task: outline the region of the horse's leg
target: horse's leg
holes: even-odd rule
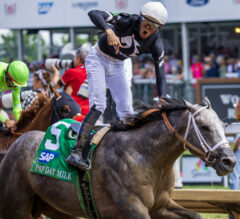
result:
[[[171,199],[170,199],[169,203],[166,208],[162,208],[158,209],[150,214],[152,219],[160,219],[158,218],[165,219],[202,219],[201,215],[198,213],[191,210],[186,209],[176,203]]]
[[[112,193],[112,196],[114,203],[116,206],[122,218],[135,219],[150,219],[150,215],[149,215],[147,207],[145,206],[139,197],[129,191],[123,191],[126,189],[121,189],[117,191],[121,191],[120,193],[118,192]]]
[[[122,217],[122,218],[135,219],[150,219],[150,216],[146,207],[139,198],[134,195],[129,195],[128,197],[122,198],[124,197],[119,197],[120,200],[116,201],[114,199],[114,202],[116,205]]]

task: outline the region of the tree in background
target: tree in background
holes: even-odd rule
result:
[[[8,62],[10,58],[11,59],[17,59],[18,57],[17,33],[17,31],[15,30],[10,30],[8,34],[4,35],[1,36],[1,40],[2,42],[0,45],[0,60],[3,61]],[[29,62],[30,62],[34,60],[37,60],[37,49],[38,39],[37,34],[28,34],[28,32],[27,31],[23,31],[23,43],[24,49],[23,47],[24,59]],[[42,54],[48,54],[48,49],[46,44],[42,37],[40,37],[42,48]]]

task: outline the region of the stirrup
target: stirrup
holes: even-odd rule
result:
[[[78,166],[79,168],[80,169],[84,171],[90,170],[91,168],[91,163],[90,159],[87,159],[86,162],[87,167],[85,166],[78,165],[80,166]]]
[[[124,125],[130,126],[134,126],[134,119],[130,119],[128,120],[121,120],[121,123]]]

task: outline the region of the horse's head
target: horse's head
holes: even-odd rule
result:
[[[215,112],[211,107],[209,100],[206,97],[200,105],[193,105],[184,100],[184,102],[189,112],[188,117],[188,121],[187,128],[185,134],[185,139],[197,148],[199,150],[188,149],[193,153],[200,157],[205,161],[207,165],[211,166],[216,169],[217,174],[220,176],[228,174],[232,172],[236,162],[236,159],[234,154],[230,147],[228,142],[225,137],[224,129],[224,125]]]
[[[64,92],[58,92],[53,88],[51,88],[52,93],[53,91],[54,96],[52,99],[53,106],[53,110],[51,122],[52,124],[62,119],[67,118],[72,118],[78,114],[82,113],[79,106],[71,96]]]

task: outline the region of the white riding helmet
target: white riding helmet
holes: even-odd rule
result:
[[[160,2],[146,2],[141,9],[140,14],[151,20],[160,24],[163,25],[166,23],[168,15],[167,11],[164,5]]]

